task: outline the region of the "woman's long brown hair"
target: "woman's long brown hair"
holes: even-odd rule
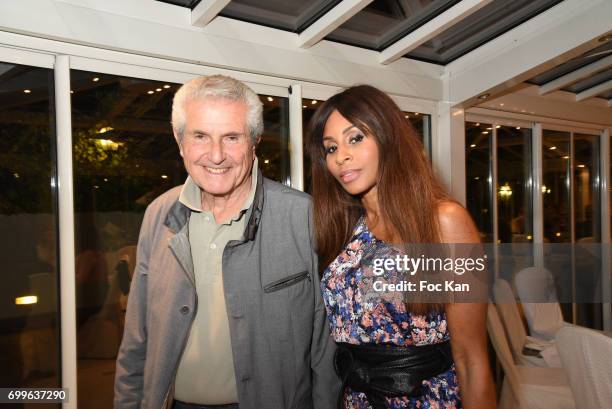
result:
[[[367,135],[375,139],[379,152],[379,163],[377,189],[382,222],[402,243],[440,243],[440,235],[437,217],[437,205],[444,200],[451,200],[434,174],[415,131],[406,119],[404,114],[387,94],[371,86],[360,84],[335,95],[320,106],[309,123],[308,136],[308,148],[312,163],[312,190],[317,248],[322,272],[337,256],[349,239],[355,225],[363,211],[359,198],[347,193],[327,169],[323,141],[325,125],[330,115],[336,110],[351,123]],[[423,310],[422,306],[415,305],[416,310]]]

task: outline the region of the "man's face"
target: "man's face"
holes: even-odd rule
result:
[[[247,188],[255,155],[255,147],[251,142],[248,134],[246,122],[247,107],[245,103],[241,102],[222,99],[206,99],[198,101],[188,101],[185,105],[185,127],[182,140],[179,144],[185,167],[188,173],[198,186],[203,190],[203,194],[229,198],[235,192]]]

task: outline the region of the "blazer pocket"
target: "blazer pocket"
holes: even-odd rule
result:
[[[264,286],[264,293],[270,293],[294,285],[303,280],[306,279],[310,280],[309,271],[304,271],[275,281],[268,284]]]

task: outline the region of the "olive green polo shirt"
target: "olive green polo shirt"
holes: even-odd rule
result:
[[[201,199],[201,188],[188,176],[178,200],[191,210],[189,222],[189,238],[194,268],[196,290],[198,298],[198,306],[186,347],[180,361],[175,381],[175,399],[185,402],[209,405],[233,403],[238,402],[228,319],[223,288],[222,265],[222,257],[225,246],[230,240],[239,240],[244,232],[246,220],[245,214],[253,202],[257,181],[257,159],[254,160],[251,176],[251,191],[240,211],[226,222],[218,225],[212,212],[202,210]]]

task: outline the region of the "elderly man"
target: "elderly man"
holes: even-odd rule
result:
[[[172,112],[173,129],[188,176],[186,183],[163,194],[148,207],[143,220],[138,247],[137,266],[131,286],[124,334],[117,361],[115,388],[115,408],[226,408],[257,409],[307,408],[326,409],[334,407],[340,383],[333,370],[334,345],[329,335],[319,288],[317,261],[313,246],[311,203],[307,195],[264,178],[257,166],[256,147],[263,130],[262,106],[257,95],[243,83],[225,76],[200,77],[187,83],[175,94]]]

